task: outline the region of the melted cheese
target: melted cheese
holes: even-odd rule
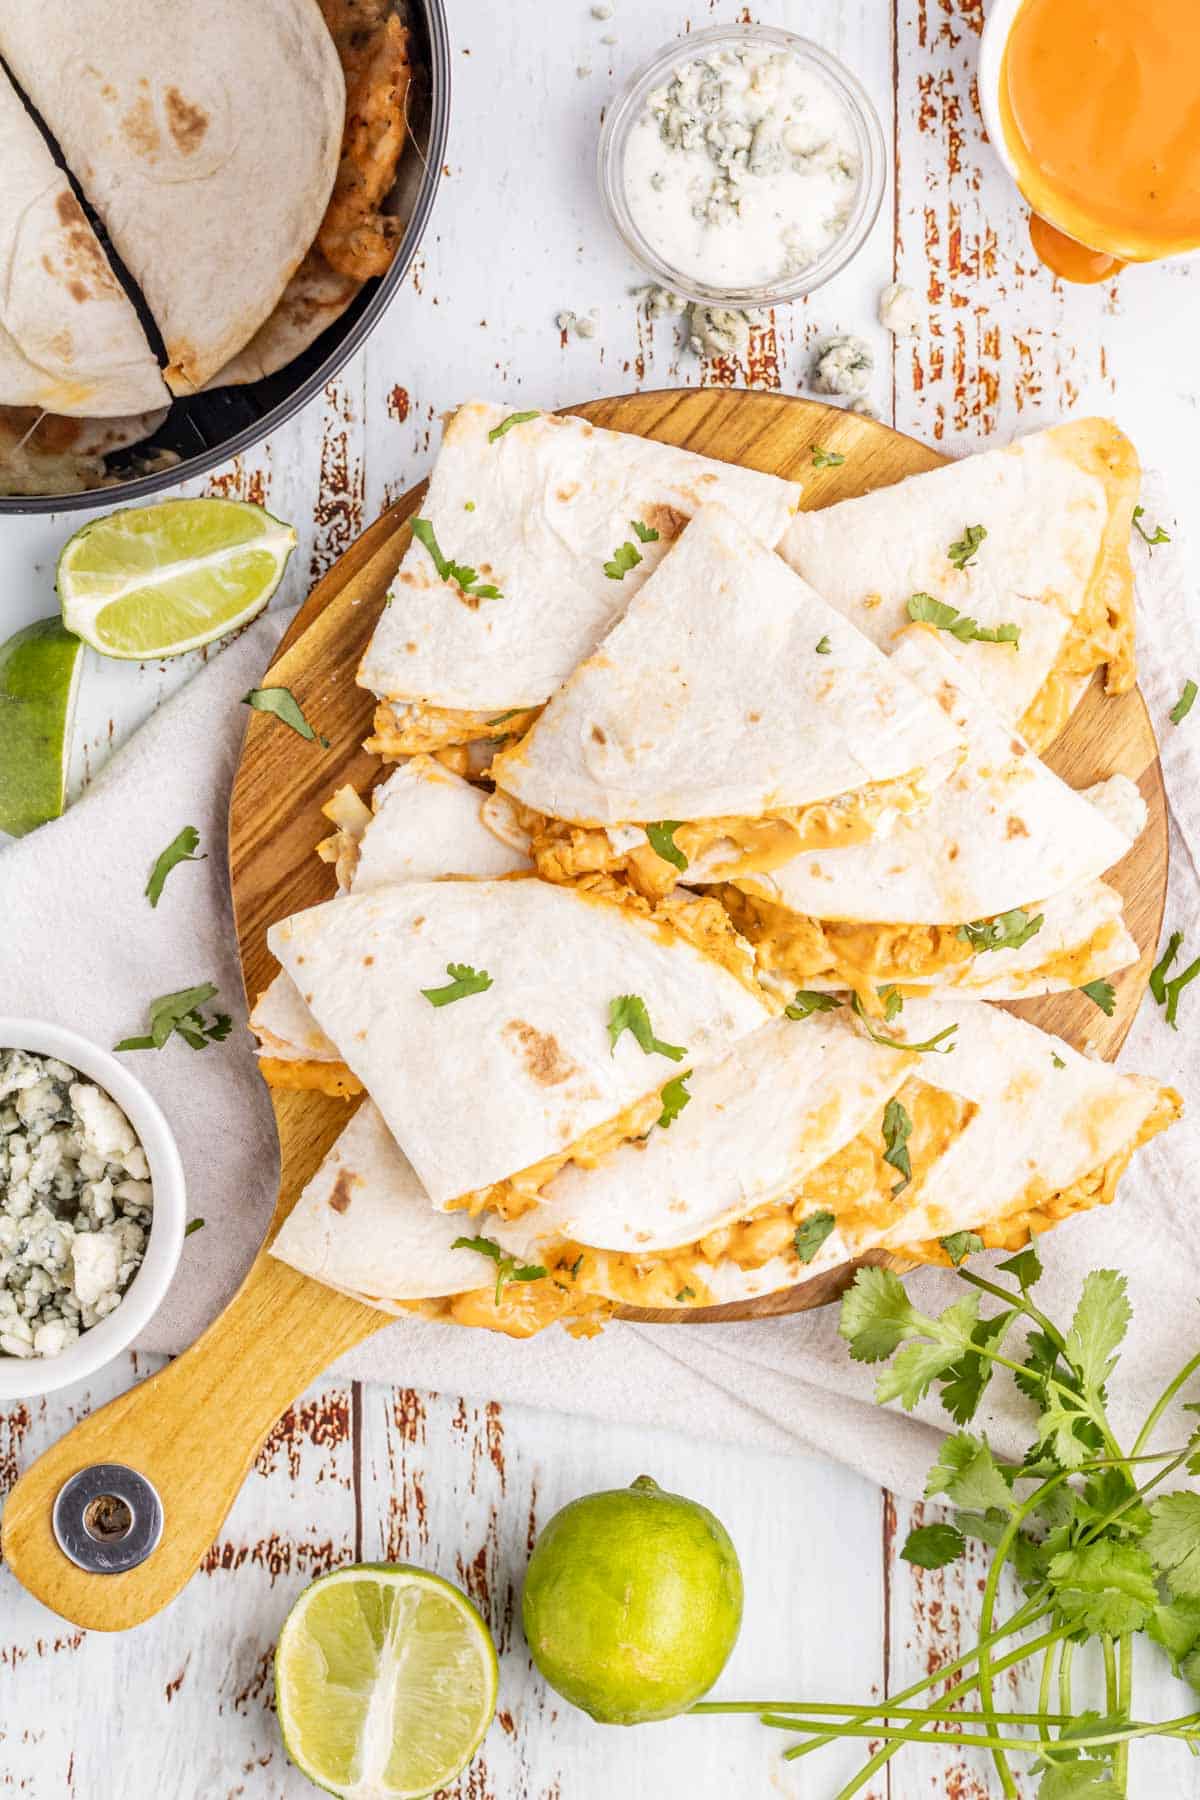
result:
[[[458,1197],[450,1210],[466,1210],[474,1216],[489,1210],[508,1220],[517,1219],[537,1204],[543,1187],[569,1162],[586,1169],[593,1168],[622,1143],[645,1136],[663,1112],[661,1093],[655,1089],[612,1118],[592,1128],[565,1148],[500,1181]]]
[[[364,747],[367,752],[391,761],[417,753],[433,753],[450,746],[464,746],[482,739],[498,743],[525,734],[541,710],[539,705],[514,712],[502,707],[485,712],[428,706],[419,702],[385,700],[378,704],[374,717],[374,735],[366,740]]]
[[[1077,422],[1058,429],[1071,461],[1103,484],[1108,502],[1108,516],[1084,596],[1050,673],[1016,728],[1035,752],[1044,749],[1063,729],[1086,683],[1098,667],[1106,665],[1105,691],[1111,696],[1131,690],[1136,676],[1133,572],[1128,550],[1133,508],[1140,488],[1141,473],[1134,447],[1110,422],[1096,419]]]
[[[362,1084],[343,1062],[312,1059],[286,1059],[260,1056],[258,1060],[259,1069],[268,1085],[278,1089],[318,1091],[333,1097],[349,1097],[363,1093]]]
[[[707,958],[722,967],[758,998],[771,1003],[758,984],[754,954],[749,944],[739,935],[719,901],[708,895],[693,895],[660,899],[656,904],[611,875],[590,875],[574,881],[576,894],[599,904],[617,904],[652,922],[665,941],[680,936]]]
[[[529,1282],[508,1282],[496,1301],[494,1285],[432,1300],[387,1303],[407,1313],[430,1320],[489,1330],[517,1339],[527,1339],[554,1323],[563,1323],[574,1337],[596,1336],[614,1310],[613,1303],[584,1292],[571,1281],[569,1270],[556,1263],[545,1279]],[[368,1303],[380,1297],[364,1295]]]
[[[923,770],[898,779],[869,784],[845,794],[793,808],[770,810],[757,817],[722,816],[685,822],[675,830],[674,841],[690,865],[711,854],[720,858],[705,878],[775,869],[804,851],[829,849],[866,841],[875,835],[885,813],[910,813],[927,804],[929,796]],[[541,878],[560,884],[594,872],[621,873],[641,894],[653,900],[671,891],[685,873],[657,854],[647,841],[630,849],[616,849],[606,828],[554,819],[517,804],[516,815],[531,837],[531,852]]]

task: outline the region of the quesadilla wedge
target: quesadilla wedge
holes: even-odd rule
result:
[[[106,455],[138,443],[153,434],[167,417],[167,407],[125,418],[79,418],[45,412],[35,408],[0,406],[0,495],[61,495],[99,488],[107,484]]]
[[[528,832],[540,874],[563,881],[593,870],[622,873],[649,897],[664,893],[699,864],[710,881],[774,868],[806,849],[820,850],[885,834],[899,816],[920,810],[963,753],[963,735],[940,706],[719,506],[703,508],[594,654],[575,670],[528,733],[491,764],[498,795],[485,814],[498,832]]]
[[[111,416],[141,413],[169,404],[170,397],[138,318],[69,184],[4,71],[0,68],[0,240],[6,247],[0,291],[0,403],[75,416]]]
[[[415,757],[373,790],[369,807],[351,787],[342,788],[322,811],[338,829],[318,847],[318,854],[336,868],[339,892],[369,892],[395,883],[448,876],[496,879],[528,868],[528,859],[499,842],[481,821],[482,793],[428,757]],[[361,1092],[361,1085],[341,1060],[336,1047],[320,1028],[291,977],[281,970],[255,1003],[249,1025],[259,1040],[260,1070],[271,1086],[313,1088],[337,1096]]]
[[[526,877],[514,880],[417,882],[367,895],[349,894],[273,926],[267,941],[324,1030],[376,1104],[437,1207],[514,1213],[533,1203],[546,1180],[568,1161],[595,1161],[616,1143],[645,1134],[662,1114],[661,1090],[681,1067],[701,1067],[769,1017],[775,1008],[754,981],[752,956],[714,900],[672,900],[656,913],[625,889],[558,888]],[[466,1117],[457,1097],[470,1095]]]
[[[273,309],[320,227],[338,167],[345,111],[345,87],[337,53],[315,0],[170,0],[75,1],[31,7],[26,0],[0,0],[0,52],[55,139],[157,322],[167,353],[166,383],[177,395],[195,392],[248,342]],[[154,394],[124,397],[107,410],[124,413],[148,409],[159,400]],[[55,411],[79,410],[51,401]]]
[[[1119,895],[1097,878],[1127,853],[1145,821],[1145,805],[1134,783],[1117,776],[1087,797],[1068,788],[1004,723],[968,673],[924,625],[906,631],[892,659],[965,735],[967,756],[921,812],[900,818],[888,838],[803,854],[770,871],[745,875],[719,891],[740,931],[756,946],[762,976],[787,988],[850,988],[874,1011],[881,986],[909,991],[951,985],[990,998],[1011,998],[1080,986],[1136,961],[1138,951],[1123,922]],[[689,870],[689,882],[706,882],[704,862]]]
[[[1127,692],[1135,679],[1133,579],[1127,543],[1141,476],[1134,448],[1110,421],[1084,418],[1039,432],[862,496],[797,516],[780,546],[780,554],[834,606],[887,651],[910,618],[909,604],[942,621],[948,647],[965,663],[1001,714],[1037,750],[1058,736],[1096,669],[1105,665],[1107,693]],[[985,642],[972,634],[976,627],[1001,639]]]
[[[612,1311],[611,1305],[583,1294],[576,1285],[552,1279],[545,1268],[507,1257],[491,1233],[493,1222],[486,1218],[465,1228],[462,1216],[435,1210],[374,1105],[365,1100],[304,1191],[270,1247],[272,1255],[306,1275],[394,1316],[424,1316],[526,1338],[553,1322],[566,1322],[573,1331],[589,1333]]]
[[[1178,1119],[1182,1104],[1175,1090],[1079,1055],[1064,1042],[993,1006],[960,1000],[906,1004],[896,1032],[914,1045],[955,1027],[950,1054],[926,1054],[856,1133],[845,1137],[787,1198],[746,1210],[732,1222],[708,1199],[702,1139],[719,1155],[725,1122],[702,1094],[691,1122],[690,1154],[678,1174],[697,1185],[687,1212],[695,1232],[687,1243],[657,1202],[672,1147],[667,1133],[654,1133],[642,1152],[622,1146],[594,1170],[567,1170],[548,1186],[542,1207],[514,1223],[494,1222],[495,1238],[513,1255],[571,1275],[578,1288],[620,1304],[684,1309],[742,1301],[802,1283],[872,1251],[885,1250],[912,1263],[950,1263],[972,1248],[1015,1249],[1079,1211],[1111,1202],[1134,1150]],[[643,1240],[627,1250],[615,1245],[614,1219],[635,1221]],[[568,1241],[558,1229],[568,1222],[576,1235]],[[796,1031],[826,1021],[816,1014]]]
[[[389,758],[490,737],[501,719],[518,732],[618,619],[693,514],[708,500],[720,501],[762,544],[776,543],[799,504],[798,485],[635,436],[599,429],[579,419],[476,402],[462,406],[449,422],[413,537],[356,678],[381,699],[370,749]]]

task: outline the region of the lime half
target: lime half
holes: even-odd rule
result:
[[[0,647],[0,831],[19,837],[63,813],[70,739],[82,645],[54,616],[24,627]]]
[[[103,655],[132,660],[170,657],[207,644],[247,622],[264,608],[279,583],[297,536],[292,528],[251,503],[199,497],[120,511],[87,524],[69,540],[58,562],[57,583],[64,624]]]
[[[316,1581],[302,1594],[286,1620],[275,1655],[276,1701],[285,1746],[294,1763],[316,1784],[347,1800],[414,1800],[450,1783],[473,1757],[495,1714],[498,1660],[487,1628],[473,1604],[455,1587],[435,1575],[407,1565],[350,1565]]]

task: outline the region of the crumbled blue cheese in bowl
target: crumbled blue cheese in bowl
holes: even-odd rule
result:
[[[810,291],[842,265],[862,242],[879,206],[886,158],[881,128],[869,100],[849,72],[815,45],[772,27],[743,27],[700,32],[665,52],[643,71],[609,113],[601,145],[601,184],[610,213],[630,248],[665,284],[696,300],[772,302]]]
[[[153,1190],[147,1156],[128,1117],[106,1092],[64,1061],[24,1050],[0,1048],[0,1355],[17,1358],[54,1357],[117,1307],[144,1258],[153,1212]]]

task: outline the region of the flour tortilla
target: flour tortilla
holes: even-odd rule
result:
[[[69,494],[102,487],[107,480],[106,455],[137,443],[154,433],[167,417],[167,408],[125,418],[74,418],[23,408],[0,406],[0,494],[41,495]]]
[[[342,317],[364,285],[333,270],[318,247],[313,245],[289,281],[274,310],[240,351],[204,383],[206,390],[248,384],[271,376],[308,349],[328,327]]]
[[[177,395],[195,392],[249,342],[276,304],[313,241],[328,202],[340,153],[345,107],[344,81],[335,48],[314,0],[135,0],[84,0],[31,7],[25,0],[0,0],[0,51],[42,117],[156,319],[168,352],[167,384]],[[124,398],[106,410],[126,413],[154,405],[158,395]]]
[[[487,1273],[477,1252],[451,1248],[456,1237],[490,1229],[491,1221],[468,1225],[460,1216],[436,1211],[371,1101],[365,1101],[304,1190],[271,1246],[271,1254],[308,1276],[362,1297],[383,1295],[394,1301],[433,1298],[470,1291],[485,1284]]]
[[[122,415],[155,409],[170,401],[158,365],[135,312],[70,187],[4,71],[0,68],[0,359],[0,404],[80,416]],[[39,25],[41,8],[32,8],[29,22]]]
[[[865,785],[928,771],[930,786],[949,771],[960,753],[961,735],[934,701],[721,507],[705,506],[590,659],[577,668],[525,737],[492,764],[496,785],[526,805],[555,818],[601,826],[731,816],[751,818],[852,792]]]
[[[825,1013],[800,1021],[778,1018],[737,1043],[718,1061],[692,1073],[687,1084],[691,1099],[667,1129],[655,1129],[645,1141],[615,1148],[594,1170],[568,1166],[547,1185],[539,1207],[508,1228],[507,1242],[519,1241],[525,1255],[547,1242],[566,1240],[632,1255],[682,1246],[795,1191],[803,1179],[861,1130],[917,1067],[914,1055],[881,1047],[854,1028],[847,1014]]]
[[[1132,572],[1127,553],[1128,527],[1140,477],[1136,457],[1126,438],[1105,420],[1085,419],[1051,428],[862,496],[796,516],[779,551],[830,603],[887,651],[907,622],[907,602],[914,593],[925,593],[990,627],[1012,622],[1021,628],[1020,647],[947,639],[948,646],[973,674],[1007,723],[1017,724],[1045,682],[1064,644],[1071,622],[1097,586],[1120,609],[1132,605]],[[988,532],[968,567],[960,571],[949,560],[948,549],[975,523]],[[1088,683],[1086,676],[1076,686],[1076,700]]]
[[[1067,1043],[1004,1011],[980,1002],[911,1001],[889,1029],[918,1042],[957,1022],[956,1046],[948,1056],[923,1054],[913,1072],[921,1081],[950,1090],[978,1107],[919,1182],[901,1195],[886,1226],[873,1222],[851,1234],[836,1226],[808,1264],[789,1253],[755,1269],[742,1269],[727,1258],[697,1262],[698,1297],[675,1302],[681,1308],[743,1301],[802,1284],[872,1250],[887,1249],[901,1255],[960,1231],[977,1231],[1022,1213],[1031,1205],[1031,1190],[1046,1197],[1063,1191],[1135,1142],[1145,1127],[1161,1130],[1178,1116],[1179,1097],[1150,1078],[1125,1074],[1075,1052]],[[571,1171],[574,1216],[590,1224],[586,1187],[596,1185],[595,1217],[607,1219],[604,1197],[617,1169],[614,1157],[592,1171]],[[545,1240],[541,1211],[514,1222],[493,1221],[490,1232],[512,1253],[525,1254]],[[619,1299],[619,1288],[606,1285],[603,1258],[588,1272],[588,1292]],[[560,1175],[547,1193],[553,1195],[566,1178]],[[711,1134],[717,1140],[721,1127],[714,1120]]]
[[[711,1061],[771,1015],[769,1002],[662,922],[613,901],[528,880],[419,882],[369,895],[350,894],[273,926],[267,940],[319,1022],[377,1105],[435,1204],[441,1206],[562,1152],[589,1130],[606,1124],[658,1090],[682,1068]],[[642,1051],[629,1031],[612,1046],[607,1026],[611,1001],[627,994],[642,997],[658,1039],[686,1049],[686,1064]],[[421,991],[446,986],[451,962],[490,973],[491,988],[438,1008]]]
[[[346,889],[366,894],[396,883],[453,876],[468,878],[496,878],[529,868],[527,858],[498,841],[481,820],[482,793],[430,757],[415,757],[372,791],[373,814],[359,839],[357,863]],[[281,970],[254,1005],[249,1024],[260,1040],[260,1053],[279,1060],[340,1061],[337,1049],[317,1023],[290,976]]]
[[[924,924],[965,924],[1020,907],[1033,910],[1044,900],[1093,881],[1127,854],[1134,838],[1108,817],[1119,806],[1122,820],[1144,823],[1145,809],[1135,786],[1121,778],[1104,788],[1105,811],[1068,787],[1006,725],[967,672],[926,627],[911,627],[891,661],[945,711],[967,740],[967,757],[918,814],[899,818],[887,839],[800,855],[776,869],[739,879],[740,886],[794,912],[822,920]],[[689,883],[705,881],[703,864],[689,869]]]
[[[468,602],[457,587],[439,580],[428,550],[414,540],[396,577],[391,598],[364,656],[357,680],[383,698],[491,713],[543,703],[612,626],[667,552],[686,520],[708,500],[719,500],[763,545],[777,542],[799,503],[798,485],[638,437],[599,429],[580,420],[543,413],[489,443],[489,433],[526,404],[518,399],[506,407],[477,402],[462,406],[449,423],[420,515],[432,523],[441,552],[502,591],[503,600]],[[605,575],[604,566],[627,540],[634,540],[642,560],[619,581]],[[638,541],[633,520],[660,534],[655,542]]]

